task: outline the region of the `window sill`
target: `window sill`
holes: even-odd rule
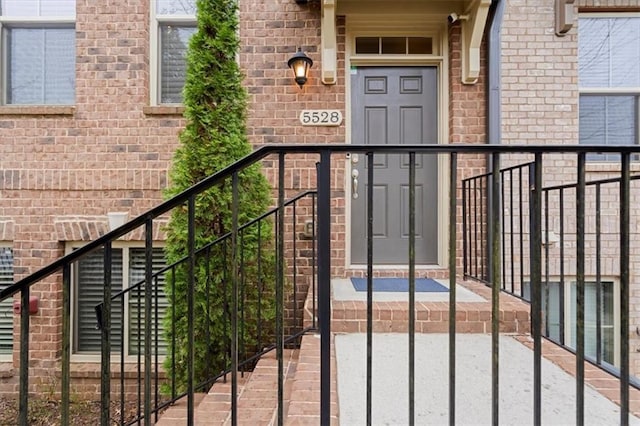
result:
[[[143,107],[143,113],[146,115],[183,115],[185,108],[183,105],[160,105],[156,106],[147,106]]]
[[[75,106],[50,105],[51,106],[38,106],[20,105],[18,106],[0,106],[0,115],[74,115],[75,111]]]

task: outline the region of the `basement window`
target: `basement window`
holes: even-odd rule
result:
[[[433,39],[430,37],[403,37],[391,36],[387,37],[355,37],[355,54],[369,54],[380,55],[395,54],[399,55],[428,54],[433,54]]]

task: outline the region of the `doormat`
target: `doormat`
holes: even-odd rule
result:
[[[373,278],[373,291],[384,292],[409,292],[409,280],[406,278]],[[430,278],[415,278],[415,292],[449,292],[448,288]],[[367,291],[367,278],[360,278],[352,277],[351,280],[352,284],[356,291]]]

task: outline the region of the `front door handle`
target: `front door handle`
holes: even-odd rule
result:
[[[359,172],[358,170],[354,168],[351,173],[352,183],[352,198],[357,200],[358,196],[358,182]]]

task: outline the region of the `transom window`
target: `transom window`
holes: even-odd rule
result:
[[[580,102],[579,107],[579,139],[581,144],[630,145],[640,144],[640,14],[630,14],[614,16],[594,16],[585,14],[580,17],[579,22],[578,36]],[[608,161],[617,161],[620,155],[603,155],[589,155],[589,160]]]
[[[2,103],[8,105],[66,105],[75,103],[75,0],[0,0],[0,30],[1,34],[0,55],[2,66]]]
[[[13,349],[13,322],[12,297],[0,303],[0,357],[11,354]],[[13,282],[13,253],[10,247],[0,245],[0,290],[9,287]]]
[[[430,37],[408,37],[387,36],[383,37],[355,37],[355,54],[374,54],[378,55],[387,54],[433,54],[433,39]]]
[[[114,351],[124,350],[126,354],[132,355],[142,351],[144,343],[139,337],[144,333],[144,285],[137,285],[145,279],[145,249],[141,247],[113,247],[112,252],[112,294],[115,296],[123,290],[135,287],[132,291],[125,292],[112,300],[111,331],[111,344]],[[99,250],[84,257],[75,265],[73,280],[74,289],[73,314],[74,333],[73,346],[74,353],[95,354],[99,353],[101,348],[101,331],[96,328],[97,323],[95,307],[103,301],[104,275],[104,250]],[[158,323],[158,328],[162,330],[162,321],[167,305],[167,301],[164,295],[164,274],[154,282],[151,321]],[[164,253],[163,248],[153,248],[153,271],[157,272],[165,266]],[[166,349],[161,330],[158,334],[158,353],[164,353]],[[123,339],[123,335],[128,337]]]
[[[190,37],[196,32],[196,0],[153,0],[152,2],[155,6],[153,13],[152,22],[155,22],[152,32],[152,45],[156,44],[154,64],[156,69],[152,95],[154,104],[181,104],[183,99],[182,93],[184,85],[186,72],[186,54]]]

